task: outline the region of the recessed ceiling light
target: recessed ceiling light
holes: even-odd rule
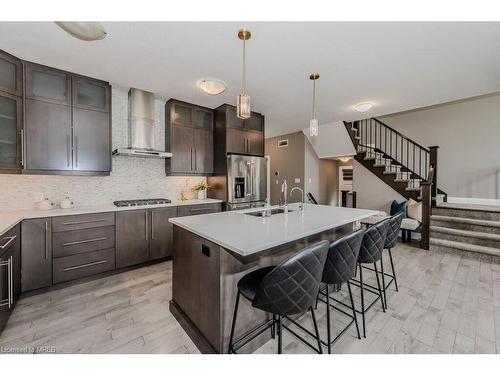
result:
[[[350,161],[351,159],[351,157],[340,157],[339,159],[340,161],[345,163],[346,162]]]
[[[225,91],[227,87],[226,83],[220,80],[214,79],[202,79],[204,80],[200,80],[198,84],[201,89],[205,92],[210,95],[218,95]]]
[[[355,105],[354,108],[356,111],[361,112],[366,112],[370,110],[373,106],[373,104],[368,102],[363,102],[365,103],[360,103]]]
[[[74,37],[84,41],[93,41],[100,40],[106,37],[107,33],[102,25],[98,22],[55,22],[58,26],[68,33]]]

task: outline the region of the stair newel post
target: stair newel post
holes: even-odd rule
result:
[[[431,214],[432,206],[431,208],[432,202],[431,192],[433,185],[433,183],[429,181],[422,181],[421,184],[422,210],[421,236],[420,244],[422,249],[429,250],[430,226],[430,222]]]
[[[437,177],[438,169],[437,171],[438,155],[438,150],[439,146],[430,146],[429,149],[429,163],[431,167],[432,167],[434,171],[432,181],[431,194],[432,202],[432,206],[435,207],[436,206],[437,198]]]

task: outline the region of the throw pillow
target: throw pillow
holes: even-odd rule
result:
[[[399,203],[395,200],[394,200],[391,205],[391,208],[390,213],[392,217],[392,215],[396,215],[402,213],[403,213],[403,218],[406,218],[407,216],[407,206],[408,202],[406,201]]]
[[[418,202],[412,199],[411,198],[408,204],[408,217],[416,220],[420,222],[422,222],[422,202]]]

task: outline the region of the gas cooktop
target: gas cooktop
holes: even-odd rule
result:
[[[147,205],[153,205],[166,204],[171,203],[171,200],[163,198],[159,198],[155,199],[144,199],[130,200],[126,200],[114,201],[114,205],[118,207],[142,206]]]

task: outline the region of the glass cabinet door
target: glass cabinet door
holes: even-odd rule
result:
[[[246,120],[246,126],[247,130],[249,130],[261,132],[263,131],[263,120],[261,115],[260,114],[252,113],[250,118]]]
[[[70,105],[70,79],[69,75],[63,72],[56,70],[40,66],[29,64],[26,70],[26,94],[28,98],[56,103]]]
[[[177,125],[188,126],[193,126],[193,108],[190,106],[177,103],[174,103],[172,107],[173,108],[172,115],[172,122]]]
[[[0,50],[0,91],[2,91],[13,95],[22,96],[22,67],[20,61],[14,57]]]
[[[226,122],[227,126],[233,128],[244,129],[244,120],[237,117],[236,112],[236,108],[231,106],[227,106],[226,111]]]
[[[201,109],[195,109],[195,127],[201,129],[208,130],[212,130],[213,116],[212,111]]]
[[[19,115],[21,102],[20,98],[3,96],[0,96],[0,168],[16,168],[20,167],[20,151],[18,147],[18,143],[20,131],[19,126]]]
[[[74,93],[73,100],[73,105],[80,108],[96,110],[108,112],[109,110],[109,101],[110,89],[108,84],[97,81],[87,80],[80,78],[73,78],[73,89]]]

